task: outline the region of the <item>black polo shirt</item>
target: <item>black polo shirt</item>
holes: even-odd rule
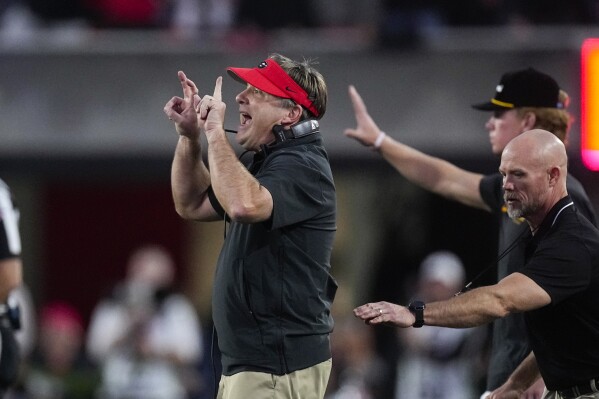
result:
[[[243,371],[258,371],[281,375],[315,365],[331,357],[329,335],[333,327],[330,309],[337,285],[330,273],[330,259],[336,227],[336,203],[335,188],[327,154],[323,146],[321,137],[319,133],[262,148],[248,169],[273,197],[273,214],[267,222],[250,224],[232,222],[229,228],[218,261],[212,296],[212,316],[216,327],[224,375],[230,375]],[[211,195],[212,204],[216,209],[221,208]]]
[[[532,348],[543,379],[548,389],[553,391],[565,389],[588,381],[599,376],[599,230],[577,211],[570,196],[566,196],[553,207],[526,248],[526,264],[520,272],[530,278],[548,293],[551,298],[551,304],[524,314]]]
[[[497,270],[497,276],[499,280],[514,272],[518,271],[523,267],[525,258],[524,253],[525,241],[521,239],[529,230],[528,224],[522,219],[518,220],[511,220],[507,214],[507,209],[504,204],[502,182],[502,177],[500,172],[483,177],[480,186],[481,197],[490,208],[499,221],[498,255],[505,253],[502,259],[498,261]],[[493,321],[492,346],[487,375],[487,390],[493,390],[502,385],[521,362],[531,351],[526,330],[523,314],[518,313]],[[577,209],[595,225],[595,214],[591,203],[581,183],[572,176],[567,175],[567,189]]]

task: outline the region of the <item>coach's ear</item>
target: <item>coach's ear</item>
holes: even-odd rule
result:
[[[523,115],[522,120],[522,131],[526,131],[534,129],[536,126],[536,120],[537,118],[535,113],[533,112],[527,112]]]
[[[283,118],[280,123],[280,124],[284,126],[288,126],[293,125],[299,122],[302,116],[303,110],[303,109],[300,105],[296,104],[292,107],[287,109],[287,113]]]

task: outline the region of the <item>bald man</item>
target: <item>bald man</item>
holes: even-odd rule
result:
[[[529,228],[525,253],[526,260],[523,268],[509,275],[494,285],[477,288],[449,300],[426,304],[416,300],[406,307],[386,302],[369,303],[354,309],[355,316],[372,325],[387,324],[403,327],[429,325],[459,328],[478,326],[513,313],[524,312],[528,333],[533,351],[520,365],[503,385],[490,394],[490,398],[517,398],[542,375],[547,388],[543,395],[543,399],[599,398],[599,278],[599,230],[577,211],[566,189],[567,155],[563,143],[550,132],[536,129],[521,134],[509,142],[502,154],[499,170],[503,177],[504,197],[510,218],[525,218]]]

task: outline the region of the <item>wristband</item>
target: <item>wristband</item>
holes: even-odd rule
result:
[[[386,133],[382,131],[381,131],[375,141],[373,147],[375,150],[379,150],[385,137],[386,137]]]

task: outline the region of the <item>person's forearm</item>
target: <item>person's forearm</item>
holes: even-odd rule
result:
[[[227,139],[224,132],[211,133],[209,140],[208,155],[213,190],[219,202],[231,219],[246,223],[258,222],[269,218],[272,210],[272,202],[267,202],[271,195],[260,184],[239,161],[233,149]]]
[[[171,181],[172,191],[175,207],[178,213],[183,217],[192,218],[195,212],[200,206],[210,184],[210,174],[202,159],[201,147],[198,141],[192,140],[184,136],[180,136],[176,148],[171,171]]]
[[[509,377],[506,383],[512,389],[520,391],[524,391],[534,384],[541,376],[536,361],[536,359],[532,351],[520,364]]]
[[[428,155],[395,140],[387,135],[379,148],[381,155],[401,174],[411,182],[427,190],[444,197],[462,203],[466,205],[488,210],[487,206],[482,200],[479,193],[479,185],[482,175],[466,171],[442,159]]]
[[[467,328],[482,325],[490,322],[498,318],[506,316],[509,312],[500,299],[494,293],[491,286],[487,287],[481,287],[444,301],[428,303],[424,311],[424,321],[426,325],[450,327],[455,328]]]

